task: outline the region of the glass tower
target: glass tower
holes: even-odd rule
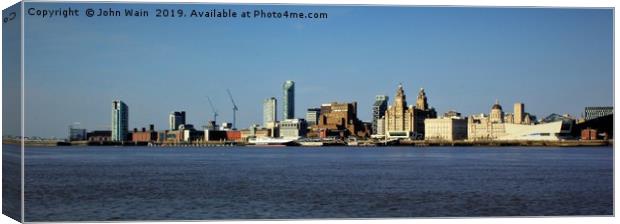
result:
[[[127,140],[128,130],[128,106],[123,102],[119,100],[115,100],[113,103],[112,114],[111,135],[112,141],[122,141]]]
[[[283,119],[294,119],[295,115],[294,108],[295,103],[294,98],[294,91],[295,85],[294,81],[289,80],[284,83],[283,88],[284,95],[283,96]]]

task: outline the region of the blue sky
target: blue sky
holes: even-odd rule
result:
[[[553,113],[581,114],[585,106],[613,105],[613,33],[611,9],[392,7],[225,5],[71,4],[27,3],[26,8],[56,9],[70,6],[83,12],[86,8],[149,9],[152,16],[145,18],[92,18],[84,17],[43,19],[35,16],[25,16],[26,135],[66,137],[68,125],[77,122],[89,130],[110,128],[111,100],[121,99],[130,107],[130,127],[144,127],[153,122],[158,130],[167,127],[167,116],[173,110],[187,110],[189,123],[200,126],[212,117],[206,96],[210,96],[219,111],[218,122],[232,119],[232,106],[226,94],[226,88],[231,89],[239,108],[237,115],[238,127],[247,127],[253,123],[262,123],[262,101],[272,95],[279,99],[278,117],[282,115],[282,85],[285,80],[294,80],[296,84],[296,117],[303,117],[307,108],[334,101],[357,101],[359,118],[370,121],[372,103],[376,94],[387,94],[392,99],[397,85],[402,82],[410,104],[414,104],[418,89],[424,87],[430,103],[439,113],[454,110],[467,114],[487,113],[497,98],[507,112],[512,112],[512,103],[522,101],[527,111],[541,118]],[[252,19],[154,18],[154,8],[214,9],[327,12],[330,18],[311,20],[287,19]]]

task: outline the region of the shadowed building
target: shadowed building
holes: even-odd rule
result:
[[[381,132],[382,133],[385,131],[380,131],[378,123],[381,118],[385,115],[385,111],[387,110],[389,97],[385,95],[378,95],[375,97],[375,101],[372,107],[373,114],[372,127],[372,133],[377,135]]]
[[[319,120],[320,114],[320,108],[308,108],[307,111],[306,116],[306,120],[307,124],[309,127],[312,126],[317,125]]]
[[[180,125],[185,125],[186,119],[186,115],[185,111],[179,111],[181,112],[174,111],[176,112],[171,112],[169,116],[169,130],[178,130]]]
[[[584,113],[585,111],[585,120],[591,120],[596,118],[601,117],[608,115],[613,114],[613,107],[586,107]]]
[[[317,128],[328,136],[333,136],[346,137],[351,135],[355,135],[359,137],[368,137],[369,135],[362,122],[357,117],[357,102],[349,103],[338,103],[335,102],[321,105],[321,109],[319,121]],[[325,135],[320,137],[326,137]]]

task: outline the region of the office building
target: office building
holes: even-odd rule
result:
[[[263,126],[267,128],[273,128],[276,126],[277,118],[277,101],[275,97],[271,97],[269,98],[264,100],[263,105]]]
[[[375,101],[372,107],[373,115],[372,122],[372,126],[371,131],[372,129],[372,134],[377,134],[380,132],[385,132],[383,131],[379,131],[378,122],[378,120],[382,118],[385,114],[386,109],[387,111],[389,97],[385,95],[378,95],[375,97]]]
[[[452,117],[434,118],[426,119],[424,125],[425,123],[425,134],[424,139],[427,140],[450,141],[461,140],[467,139],[467,126],[468,120],[459,117],[453,116]]]
[[[387,107],[384,118],[385,126],[385,134],[387,138],[395,139],[404,138],[422,139],[424,135],[424,120],[430,118],[436,118],[437,114],[434,108],[428,106],[427,98],[423,88],[420,89],[416,102],[416,106],[407,105],[406,96],[402,84],[399,84],[396,93],[393,104]]]
[[[111,141],[124,141],[128,139],[128,106],[123,102],[119,100],[115,100],[112,104],[112,113],[111,136]]]
[[[295,85],[294,81],[288,80],[283,85],[283,118],[281,119],[294,119],[295,117]]]
[[[70,126],[69,127],[69,133],[68,140],[71,141],[82,141],[87,139],[86,130],[87,129],[77,128],[76,127],[72,125]]]
[[[413,117],[414,115],[414,110],[413,106],[407,106],[406,96],[402,84],[399,84],[395,95],[393,104],[388,107],[385,113],[385,132],[388,138],[410,138],[413,131],[414,125]]]
[[[307,110],[306,117],[306,121],[309,127],[317,125],[319,120],[320,114],[320,108],[308,108]]]
[[[186,115],[185,111],[179,111],[181,112],[173,111],[175,112],[171,112],[169,116],[169,130],[179,130],[179,126],[181,125],[184,125],[186,121]]]
[[[307,124],[305,120],[306,119],[286,119],[282,121],[281,120],[279,129],[280,131],[280,137],[285,138],[294,139],[298,139],[306,136],[307,128]]]

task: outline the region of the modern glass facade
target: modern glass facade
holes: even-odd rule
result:
[[[289,80],[284,83],[283,88],[284,95],[283,96],[283,118],[281,119],[294,119],[295,115],[295,111],[294,108],[295,104],[294,97],[295,99],[294,93],[295,85],[294,81]]]
[[[112,116],[112,121],[111,128],[112,133],[111,135],[112,141],[123,141],[127,140],[128,130],[128,106],[123,102],[119,100],[113,101]]]

